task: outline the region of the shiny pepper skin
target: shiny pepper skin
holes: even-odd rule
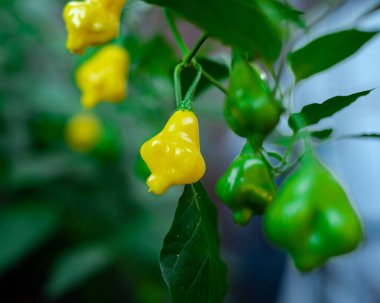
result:
[[[248,139],[255,149],[260,147],[266,136],[275,128],[279,121],[282,111],[281,107],[272,94],[267,82],[261,79],[259,71],[243,59],[239,59],[234,61],[230,78],[228,93],[225,103],[224,112],[226,120],[230,128],[238,135]]]
[[[361,241],[363,236],[361,223],[342,187],[326,168],[312,154],[308,154],[304,158],[298,169],[285,181],[276,198],[268,209],[264,221],[264,226],[268,237],[274,244],[287,250],[293,258],[295,266],[301,271],[307,272],[319,267],[331,257],[347,253],[355,249]]]
[[[199,181],[205,172],[205,163],[200,151],[199,134],[199,130],[197,118],[193,112],[188,110],[177,110],[171,117],[161,132],[157,135],[143,144],[140,150],[140,154],[151,172],[151,174],[146,181],[150,191],[158,195],[163,194],[171,185],[191,184]]]
[[[254,214],[262,214],[275,197],[277,189],[272,175],[269,170],[268,165],[261,155],[255,154],[250,146],[247,144],[240,155],[234,160],[224,175],[218,181],[216,187],[216,193],[220,200],[234,212],[234,220],[237,225],[246,225]]]
[[[127,95],[127,82],[130,59],[129,54],[123,47],[115,45],[108,45],[99,50],[96,54],[81,65],[76,72],[76,81],[82,92],[82,106],[87,109],[93,108],[99,102],[103,101],[116,103],[125,99]]]
[[[68,33],[68,37],[66,45],[71,52],[77,54],[82,54],[86,47],[103,44],[119,36],[120,16],[123,8],[125,4],[125,0],[87,0],[81,2],[73,1],[68,3],[65,7],[63,15]]]
[[[102,127],[101,123],[95,115],[89,114],[78,114],[69,120],[65,130],[65,137],[67,145],[73,150],[78,152],[85,153],[92,151],[98,143],[101,138],[102,134]]]

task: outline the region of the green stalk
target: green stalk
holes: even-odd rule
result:
[[[183,63],[186,65],[190,63],[193,59],[203,44],[208,38],[208,34],[207,33],[203,33],[202,36],[201,36],[193,47],[187,54],[183,59]]]
[[[182,94],[180,84],[180,75],[182,71],[184,65],[187,65],[192,62],[195,66],[199,65],[194,58],[201,47],[208,37],[208,33],[203,33],[196,43],[193,48],[189,51],[185,43],[180,34],[176,25],[172,14],[169,10],[165,9],[164,12],[168,25],[175,39],[175,40],[183,55],[182,64],[177,65],[174,78],[175,84],[175,90],[177,105],[182,101]],[[202,75],[213,85],[226,95],[228,93],[227,89],[223,87],[223,85],[208,73],[202,68]]]
[[[182,100],[182,95],[181,78],[181,74],[183,69],[183,65],[182,64],[178,64],[175,69],[174,72],[174,84],[176,101],[177,107],[181,104]]]
[[[183,39],[182,38],[176,25],[172,14],[169,10],[165,9],[164,12],[166,19],[170,29],[183,56],[185,56],[187,55],[189,51]]]
[[[228,92],[226,88],[217,80],[204,70],[202,72],[203,75],[206,79],[223,93],[226,95],[228,95]]]

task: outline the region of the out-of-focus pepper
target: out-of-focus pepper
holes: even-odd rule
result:
[[[121,12],[125,4],[125,0],[87,0],[82,2],[72,1],[67,4],[64,9],[63,16],[66,23],[66,27],[68,32],[67,47],[72,53],[82,54],[85,48],[90,46],[103,44],[119,36],[120,18]]]
[[[177,110],[171,117],[161,132],[157,135],[143,144],[140,150],[140,154],[151,172],[151,174],[147,180],[147,184],[150,191],[158,195],[162,194],[172,185],[191,184],[197,182],[205,174],[205,163],[200,151],[199,134],[199,130],[197,118],[193,112],[189,110]]]
[[[85,153],[92,151],[96,146],[100,140],[102,135],[102,127],[101,123],[97,117],[91,114],[79,114],[71,118],[66,127],[65,132],[65,136],[66,142],[69,147],[75,151]]]
[[[82,106],[87,109],[94,107],[98,103],[102,101],[117,103],[125,99],[127,95],[127,84],[128,72],[130,61],[129,53],[123,47],[115,45],[108,45],[99,50],[95,55],[81,65],[76,72],[76,81],[82,92]]]
[[[248,223],[254,214],[262,214],[266,208],[272,201],[276,194],[277,189],[272,175],[269,170],[267,162],[260,154],[256,154],[252,149],[248,143],[243,149],[241,153],[232,163],[224,175],[218,181],[216,187],[216,193],[220,200],[234,212],[234,219],[237,224],[244,225]]]
[[[278,246],[286,249],[292,257],[297,268],[302,271],[310,271],[320,266],[331,257],[347,253],[355,249],[362,240],[362,228],[360,220],[351,205],[349,199],[341,186],[331,174],[315,157],[312,153],[308,151],[298,169],[285,181],[276,198],[267,210],[264,221],[265,230],[270,240]]]
[[[226,120],[230,128],[238,135],[247,138],[255,149],[259,148],[265,138],[277,125],[281,116],[282,108],[273,96],[267,82],[260,77],[260,73],[257,68],[253,68],[247,61],[242,58],[238,57],[233,62],[228,92],[228,97],[226,98],[224,110]]]

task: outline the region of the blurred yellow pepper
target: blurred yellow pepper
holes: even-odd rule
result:
[[[104,47],[97,53],[79,67],[76,73],[76,81],[82,92],[82,99],[81,99],[83,107],[87,109],[93,108],[99,102],[103,101],[116,103],[121,101],[127,97],[127,82],[129,65],[130,61],[129,54],[123,47],[115,45],[109,45]]]
[[[102,133],[102,127],[100,122],[97,117],[91,114],[78,114],[69,120],[65,130],[65,139],[68,146],[73,150],[79,152],[85,153],[89,152],[94,149],[98,142],[100,141]]]
[[[179,110],[174,113],[160,133],[151,139],[144,143],[140,150],[141,155],[152,173],[146,181],[150,191],[158,195],[163,194],[171,185],[190,184],[197,182],[205,173],[205,163],[200,151],[199,134],[199,130],[197,118],[193,112],[188,110]]]
[[[69,2],[65,7],[63,15],[68,33],[68,37],[66,47],[73,53],[82,54],[85,48],[89,46],[103,44],[119,36],[120,18],[121,13],[126,1],[124,0],[87,0],[82,2],[74,1]]]

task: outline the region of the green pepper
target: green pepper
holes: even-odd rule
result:
[[[216,193],[220,200],[234,212],[234,221],[239,225],[246,225],[254,214],[262,214],[266,208],[271,202],[275,196],[277,190],[272,176],[269,170],[266,160],[259,154],[254,152],[248,143],[243,149],[241,153],[232,163],[224,175],[218,181],[216,187]]]
[[[247,138],[255,149],[261,146],[263,141],[268,134],[275,128],[279,121],[282,112],[282,108],[273,95],[267,82],[261,78],[258,68],[253,68],[244,58],[238,57],[234,60],[232,67],[228,92],[228,96],[225,102],[224,112],[226,120],[230,128],[238,135]]]
[[[297,268],[301,271],[307,272],[319,267],[330,258],[347,253],[355,249],[362,240],[363,234],[361,223],[351,204],[347,195],[339,183],[332,175],[319,161],[312,152],[307,152],[304,157],[299,167],[284,183],[276,198],[268,209],[264,219],[264,228],[269,239],[276,245],[283,248],[289,252]]]

